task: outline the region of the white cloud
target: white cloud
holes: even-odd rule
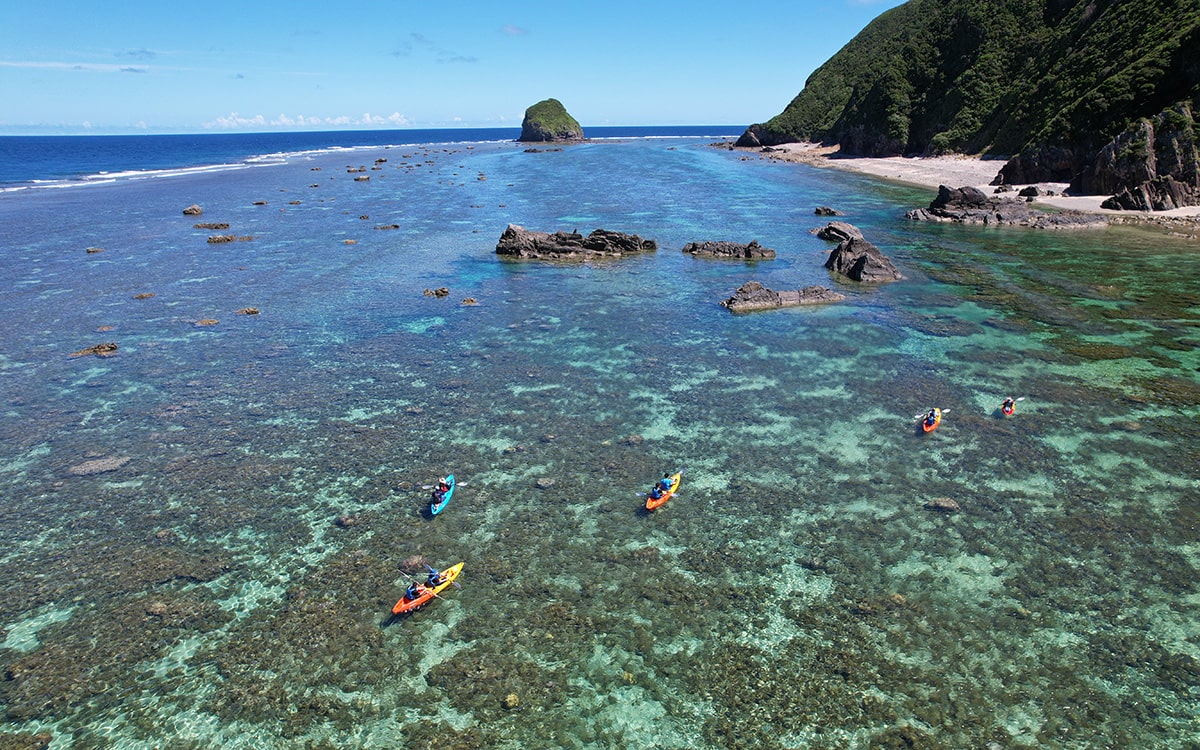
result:
[[[252,117],[244,117],[235,112],[225,116],[221,116],[203,126],[207,129],[237,130],[242,129],[260,129],[265,127],[284,128],[354,127],[369,126],[373,127],[388,126],[398,127],[410,125],[412,121],[397,111],[387,116],[364,113],[358,118],[344,115],[323,117],[299,115],[293,116],[282,113],[273,118],[269,119],[260,114]]]

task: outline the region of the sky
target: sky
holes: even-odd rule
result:
[[[875,18],[901,0],[792,0],[769,14],[724,0],[612,0],[591,4],[494,0],[422,1],[214,0],[194,3],[151,1],[14,0],[0,4],[0,134],[157,132],[162,133],[464,127],[519,127],[526,107],[553,96],[585,127],[612,125],[750,125],[777,115],[803,87],[808,76]]]

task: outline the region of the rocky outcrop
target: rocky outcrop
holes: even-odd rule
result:
[[[522,124],[522,130],[518,142],[543,142],[580,141],[584,139],[584,133],[577,120],[568,113],[562,103],[556,99],[550,98],[537,103],[526,110]]]
[[[1032,208],[1027,199],[990,196],[971,186],[952,188],[941,185],[937,196],[926,209],[914,209],[906,212],[906,218],[916,221],[935,221],[972,224],[1025,226],[1039,228],[1057,228],[1105,225],[1106,221],[1102,216],[1073,211],[1064,211],[1049,213]]]
[[[777,292],[766,288],[760,282],[750,281],[738,288],[733,296],[719,303],[732,312],[748,312],[803,305],[826,304],[844,300],[844,296],[825,287],[811,286],[798,290]]]
[[[1104,208],[1132,210],[1169,210],[1185,206],[1200,205],[1200,153],[1198,149],[1196,124],[1191,104],[1184,102],[1163,112],[1154,118],[1140,120],[1099,151],[1093,162],[1076,177],[1069,189],[1075,193],[1114,196],[1103,204]]]
[[[657,245],[654,240],[644,239],[639,236],[601,229],[596,229],[585,237],[577,232],[560,232],[551,233],[532,231],[518,225],[509,224],[502,234],[496,248],[496,254],[521,259],[562,259],[585,258],[596,256],[621,256],[635,253],[656,251]]]
[[[189,216],[198,216],[203,213],[202,208],[197,204],[191,204],[183,210],[182,214]]]
[[[115,355],[118,349],[118,345],[114,342],[106,342],[82,349],[75,352],[71,353],[70,357],[79,357],[92,355],[100,357],[107,357]]]
[[[826,268],[856,281],[875,282],[887,282],[902,279],[902,275],[885,255],[872,243],[861,237],[852,237],[841,242],[831,253],[825,264]]]
[[[830,241],[841,242],[853,238],[863,238],[862,232],[855,226],[845,222],[836,221],[827,223],[826,226],[812,231],[818,238]]]
[[[755,260],[760,259],[773,259],[777,256],[775,250],[762,247],[755,239],[746,244],[724,241],[712,241],[692,242],[685,245],[682,252],[696,256]]]

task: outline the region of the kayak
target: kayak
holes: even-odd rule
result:
[[[1015,405],[1010,405],[1002,404],[1001,409],[1002,413],[1006,416],[1010,416],[1014,414],[1015,410]]]
[[[646,510],[651,511],[663,505],[677,493],[681,480],[681,471],[670,476],[671,486],[670,491],[663,493],[660,497],[656,498],[651,495],[647,495],[646,504]]]
[[[435,491],[431,500],[429,510],[431,515],[437,515],[447,506],[451,499],[456,486],[456,482],[453,473],[445,477],[449,488],[444,494],[440,495]]]
[[[422,582],[418,587],[418,595],[411,600],[406,593],[392,608],[392,614],[397,615],[412,612],[422,607],[451,585],[461,572],[464,562],[460,563],[442,572],[440,577],[442,582],[431,589]]]
[[[942,410],[939,408],[934,408],[934,420],[931,425],[926,418],[922,418],[921,425],[924,432],[928,433],[936,430],[940,423],[942,416]]]

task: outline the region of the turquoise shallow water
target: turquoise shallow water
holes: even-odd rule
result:
[[[1200,440],[1200,257],[1194,244],[1141,229],[1044,232],[916,225],[901,218],[929,192],[718,150],[696,139],[628,139],[534,154],[508,143],[382,149],[306,156],[257,168],[0,196],[4,335],[0,457],[6,543],[0,554],[3,743],[42,734],[52,747],[760,748],[1195,747],[1200,740],[1200,594],[1196,591]],[[613,228],[658,240],[658,252],[629,260],[560,265],[499,262],[494,245],[508,222],[540,230]],[[906,281],[870,288],[829,278],[814,206],[834,205],[902,268]],[[751,278],[777,290],[829,284],[849,297],[840,305],[733,317],[716,304]],[[400,566],[418,555],[437,566],[466,561],[460,587],[404,621],[388,617],[406,582]],[[679,249],[704,239],[757,240],[780,257],[754,264],[694,260]],[[636,493],[675,467],[687,467],[680,496],[649,516]],[[246,240],[214,245],[180,210],[192,202]],[[429,484],[451,471],[464,483],[436,520],[423,514]],[[921,436],[912,417],[935,405],[949,410],[939,431]],[[113,357],[70,355],[108,340],[119,345]],[[1013,419],[996,414],[1004,395],[1024,396]],[[925,508],[935,497],[957,501],[954,514]]]

